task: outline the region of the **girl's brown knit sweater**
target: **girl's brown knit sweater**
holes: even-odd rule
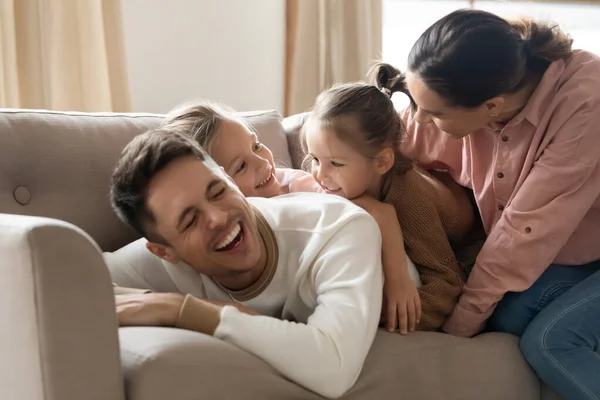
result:
[[[423,285],[419,290],[422,306],[422,316],[418,330],[435,330],[441,327],[454,308],[461,293],[466,278],[455,256],[452,245],[458,243],[468,233],[472,221],[465,217],[465,204],[445,185],[426,172],[418,169],[412,169],[402,174],[392,173],[388,185],[388,189],[383,201],[394,206],[404,238],[404,243],[407,254],[415,264],[419,272]]]

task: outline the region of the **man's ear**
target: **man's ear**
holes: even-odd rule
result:
[[[484,106],[490,117],[496,117],[502,113],[504,109],[505,104],[505,100],[503,96],[498,96],[487,100],[484,104]]]
[[[170,263],[175,264],[179,263],[180,259],[174,253],[170,248],[162,244],[155,243],[148,241],[146,244],[147,249],[153,254],[158,257]]]
[[[379,175],[383,175],[389,171],[393,167],[395,160],[395,155],[393,150],[391,147],[387,147],[380,152],[377,156],[375,161],[376,163],[375,167],[376,171]]]

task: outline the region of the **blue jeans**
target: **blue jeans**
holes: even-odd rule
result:
[[[600,399],[600,356],[597,352],[600,342],[600,260],[583,266],[575,267],[571,266],[551,265],[531,288],[521,293],[509,293],[499,304],[489,322],[489,330],[506,332],[522,336],[521,349],[526,359],[542,380],[559,392],[565,399]]]

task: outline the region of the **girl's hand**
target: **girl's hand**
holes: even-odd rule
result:
[[[407,274],[400,279],[386,279],[383,290],[384,298],[382,313],[382,321],[389,332],[393,332],[399,327],[400,333],[404,335],[415,330],[421,318],[421,304],[418,291],[414,283]]]
[[[404,334],[414,331],[421,318],[421,304],[419,295],[414,282],[411,278],[408,269],[407,257],[404,247],[404,240],[394,207],[389,204],[380,202],[368,196],[363,196],[352,201],[367,211],[376,221],[380,228],[382,236],[382,263],[385,279],[383,296],[382,319],[388,331],[392,332],[399,327],[400,333]]]

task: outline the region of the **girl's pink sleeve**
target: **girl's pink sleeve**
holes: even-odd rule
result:
[[[286,176],[289,187],[289,193],[300,192],[311,192],[324,193],[324,191],[321,187],[310,174],[304,171],[300,170],[287,169],[287,170],[282,171]]]

